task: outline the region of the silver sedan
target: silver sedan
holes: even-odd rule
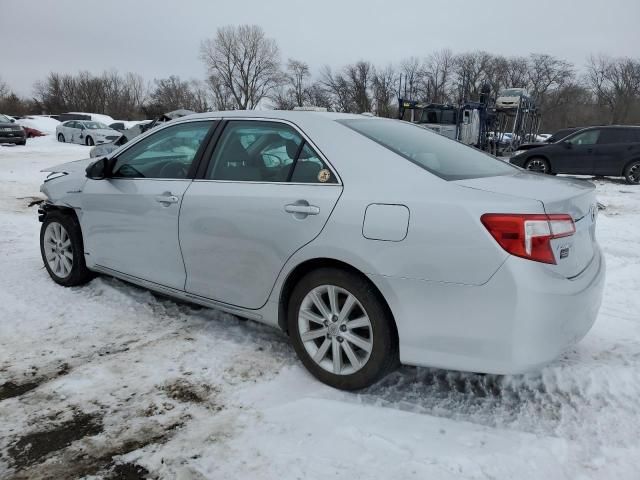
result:
[[[605,263],[595,236],[597,208],[592,184],[532,174],[429,131],[405,122],[353,115],[311,112],[256,112],[238,111],[192,115],[148,132],[104,158],[79,161],[54,167],[41,189],[47,198],[40,211],[42,259],[52,279],[63,286],[82,285],[98,273],[112,276],[182,300],[223,310],[280,328],[288,334],[303,364],[320,380],[337,388],[358,389],[373,384],[400,363],[497,374],[523,372],[546,364],[587,333],[596,318],[603,290]]]

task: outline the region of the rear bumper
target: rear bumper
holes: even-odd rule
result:
[[[605,278],[605,261],[598,247],[590,266],[577,277],[570,280],[555,274],[539,263],[510,256],[492,278],[482,286],[470,286],[384,277],[375,275],[370,276],[388,301],[398,326],[401,362],[407,364],[483,373],[504,374],[520,373],[537,368],[557,358],[563,351],[583,338],[593,325],[600,307]]]

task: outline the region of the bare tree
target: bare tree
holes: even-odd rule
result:
[[[9,87],[7,83],[0,78],[0,99],[2,99],[9,95]]]
[[[372,86],[373,94],[373,105],[376,115],[384,117],[392,117],[397,110],[395,107],[397,80],[397,75],[391,64],[384,69],[380,68],[376,69],[373,74]]]
[[[231,110],[235,107],[237,108],[231,91],[227,87],[220,79],[220,78],[214,75],[210,75],[207,79],[207,84],[211,93],[214,109],[218,111]]]
[[[165,112],[178,109],[187,109],[201,112],[209,109],[207,98],[207,93],[204,84],[193,80],[190,82],[181,80],[178,76],[171,76],[166,79],[155,79],[155,87],[150,94],[150,103],[144,107],[148,113],[154,115]]]
[[[529,61],[528,76],[530,92],[533,96],[540,104],[544,102],[544,97],[549,90],[561,88],[574,77],[573,66],[568,62],[547,54],[530,54]]]
[[[455,60],[455,87],[457,100],[461,101],[468,100],[477,100],[479,96],[482,86],[487,80],[487,72],[492,59],[491,54],[483,51],[476,51],[458,55]]]
[[[313,82],[308,88],[308,92],[309,101],[310,105],[318,107],[323,107],[329,110],[333,109],[332,108],[332,102],[330,94],[324,86],[319,82]]]
[[[279,68],[279,51],[275,40],[266,37],[261,27],[254,25],[220,27],[215,37],[203,41],[201,45],[201,59],[205,62],[210,74],[216,78],[230,92],[236,103],[237,108],[244,109],[253,109],[276,88],[281,80]]]
[[[345,75],[354,107],[356,113],[370,112],[372,105],[370,94],[371,80],[373,72],[373,67],[370,62],[361,61],[345,66]]]
[[[423,71],[423,66],[420,60],[416,57],[411,57],[402,61],[400,65],[400,72],[402,76],[403,85],[400,94],[404,97],[410,99],[417,100],[421,89],[421,78]]]
[[[323,88],[327,93],[331,103],[331,109],[340,112],[355,112],[356,108],[353,102],[352,92],[347,78],[341,73],[334,74],[329,66],[324,66],[321,71],[321,79],[320,81]]]
[[[632,120],[638,121],[640,116],[640,60],[625,58],[614,59],[606,56],[593,57],[591,56],[587,69],[587,81],[597,99],[598,104],[604,107],[608,111],[610,123],[622,123]]]
[[[310,76],[310,70],[307,63],[293,59],[289,59],[287,65],[287,71],[285,75],[286,80],[290,87],[295,105],[300,107],[304,106],[305,101],[308,97],[308,88],[307,83]]]
[[[454,56],[450,49],[444,49],[433,53],[427,57],[422,70],[426,80],[424,97],[431,102],[436,103],[445,103],[449,101],[448,91],[450,87],[451,75],[454,65]]]

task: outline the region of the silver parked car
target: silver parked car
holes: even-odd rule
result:
[[[118,131],[110,128],[106,125],[99,122],[87,120],[71,120],[62,123],[56,126],[56,136],[59,142],[63,142],[76,143],[91,146],[113,141],[119,138],[122,135]]]
[[[502,109],[512,109],[520,107],[525,108],[530,101],[529,94],[525,88],[509,88],[501,91],[496,101],[496,107]]]
[[[299,357],[312,374],[329,385],[345,389],[366,388],[400,363],[497,374],[523,372],[549,362],[588,332],[600,307],[606,266],[595,237],[597,207],[592,184],[583,181],[559,179],[527,172],[412,124],[393,120],[334,113],[236,111],[192,115],[145,133],[106,158],[73,162],[49,169],[52,173],[41,188],[47,198],[40,211],[42,258],[53,281],[65,286],[85,284],[96,273],[113,276],[176,298],[219,309],[281,328],[287,332]]]

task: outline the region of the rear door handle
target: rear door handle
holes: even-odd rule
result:
[[[312,205],[296,204],[289,204],[284,207],[285,212],[289,213],[307,215],[318,215],[320,212],[320,208],[316,206]]]
[[[164,194],[155,197],[155,200],[160,203],[166,204],[168,205],[169,204],[178,203],[179,199],[177,196],[168,194]]]

